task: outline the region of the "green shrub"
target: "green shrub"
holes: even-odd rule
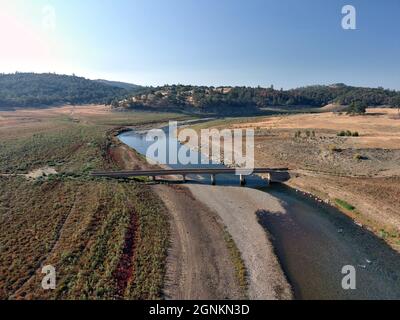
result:
[[[349,130],[345,130],[347,131],[341,131],[337,133],[337,136],[343,137],[345,136],[349,137],[353,136],[354,137],[358,137],[359,135],[360,134],[356,131],[357,132],[352,132]]]
[[[334,200],[337,205],[345,209],[350,211],[354,211],[355,209],[355,207],[343,200],[335,198],[337,199]]]
[[[347,110],[347,114],[353,115],[356,114],[365,114],[366,112],[367,105],[365,102],[359,101],[354,101],[348,106]]]

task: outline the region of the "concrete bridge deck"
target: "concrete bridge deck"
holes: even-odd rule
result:
[[[240,182],[242,185],[245,184],[245,176],[248,175],[248,170],[239,168],[182,168],[180,169],[161,169],[143,170],[121,171],[107,172],[109,171],[95,172],[91,173],[92,176],[99,177],[117,178],[140,177],[146,176],[151,177],[155,180],[157,176],[181,175],[183,177],[183,181],[186,181],[186,176],[195,174],[198,175],[211,175],[212,184],[215,184],[215,176],[218,174],[238,174],[240,177]],[[269,174],[277,172],[283,172],[289,170],[286,168],[253,168],[252,174],[262,173]]]

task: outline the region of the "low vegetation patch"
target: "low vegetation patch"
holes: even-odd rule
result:
[[[160,298],[165,269],[164,264],[168,239],[168,227],[164,209],[161,202],[144,186],[129,182],[103,181],[49,181],[37,183],[14,177],[0,180],[0,187],[2,191],[0,217],[0,242],[2,249],[0,261],[2,279],[0,286],[0,298],[61,299],[113,299],[117,298],[154,299]],[[43,291],[40,285],[42,277],[40,266],[52,264],[57,270],[57,289],[53,291]],[[118,271],[122,257],[130,259],[129,277],[125,280],[127,289],[120,293]],[[133,237],[135,250],[127,255],[123,253],[127,234]],[[132,219],[138,223],[132,234],[130,228]]]
[[[345,131],[341,131],[337,133],[337,136],[344,137],[344,136],[349,137],[359,137],[359,133],[357,131],[353,132],[349,131],[351,130],[347,130]]]
[[[0,144],[0,188],[0,299],[161,299],[169,235],[168,219],[162,202],[148,187],[133,180],[96,179],[90,176],[90,171],[103,169],[116,170],[121,169],[110,155],[113,126],[96,123],[71,122],[62,117],[55,119],[43,119],[34,134],[28,134],[17,127],[9,129]],[[57,272],[57,290],[44,291],[41,286],[41,266],[52,264]],[[32,179],[26,179],[22,174],[46,167],[53,168],[57,174],[48,174]],[[126,113],[125,120],[134,122],[135,114]],[[110,115],[108,120],[117,122],[116,116]],[[144,119],[137,118],[137,122],[146,123]]]
[[[306,130],[303,136],[303,132],[300,130],[298,131],[296,131],[294,137],[297,138],[305,137],[306,138],[315,138],[316,136],[316,134],[314,130],[310,131],[311,130]]]
[[[240,252],[231,236],[227,230],[225,228],[224,233],[224,238],[231,256],[235,269],[236,278],[237,278],[240,287],[244,295],[246,295],[248,283],[247,278],[247,271]]]
[[[354,211],[356,208],[352,205],[345,201],[345,200],[335,198],[337,199],[334,200],[336,204],[342,208],[350,211]]]

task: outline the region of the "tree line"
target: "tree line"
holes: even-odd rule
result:
[[[94,103],[109,104],[115,99],[120,99],[132,93],[131,91],[118,87],[80,77],[75,76],[51,74],[18,73],[12,74],[0,74],[0,109],[20,107],[33,107],[50,106],[68,104],[87,104]]]
[[[369,106],[385,105],[400,108],[400,92],[381,88],[368,88],[348,86],[344,84],[337,84],[326,86],[321,85],[304,87],[288,90],[258,87],[223,87],[179,85],[166,85],[158,87],[133,87],[128,90],[126,84],[113,82],[89,80],[82,77],[52,74],[15,73],[13,74],[0,74],[0,109],[20,107],[36,107],[69,104],[88,104],[92,103],[109,104],[115,107],[132,108],[193,109],[201,112],[224,113],[253,113],[267,107],[281,106],[290,107],[321,107],[330,103],[335,103],[345,105],[352,105],[352,110],[359,110]]]
[[[192,107],[205,111],[216,111],[226,109],[259,110],[263,108],[274,106],[317,107],[321,107],[330,103],[334,103],[342,105],[351,105],[351,109],[356,112],[368,106],[376,106],[385,105],[395,107],[400,106],[400,92],[381,88],[367,88],[347,86],[343,84],[336,84],[328,86],[311,86],[288,90],[275,90],[272,85],[270,88],[254,87],[213,87],[178,85],[169,85],[153,88],[148,88],[139,95],[135,95],[121,102],[114,102],[114,106],[130,108],[149,107],[157,108],[176,107],[181,108]]]

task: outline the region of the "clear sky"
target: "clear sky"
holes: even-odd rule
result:
[[[342,82],[346,84],[400,89],[400,0],[167,0],[0,0],[0,72],[30,71],[75,74],[89,78],[103,78],[130,82],[145,85],[159,85],[176,83],[202,85],[228,85],[271,86],[289,88],[314,84],[328,84]],[[352,4],[357,10],[357,30],[345,30],[341,28],[342,6]]]

